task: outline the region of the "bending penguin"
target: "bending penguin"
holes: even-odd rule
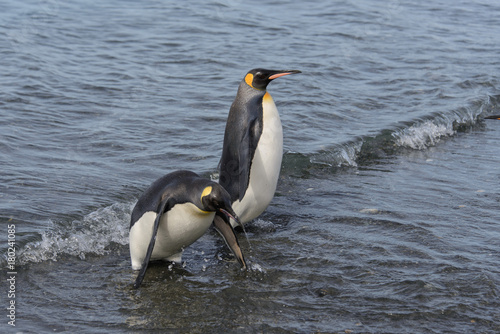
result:
[[[229,222],[229,217],[239,222],[238,218],[231,205],[230,194],[219,184],[201,177],[194,172],[186,171],[176,171],[160,178],[150,185],[140,198],[132,211],[130,229],[130,252],[132,268],[140,271],[133,287],[138,288],[142,282],[150,260],[164,260],[176,262],[180,262],[182,254],[184,248],[192,244],[204,234],[214,220],[215,213],[218,212],[220,219],[213,223],[243,268],[246,268],[246,263],[233,230]]]
[[[220,171],[219,182],[229,193],[233,208],[239,217],[242,224],[251,221],[262,213],[269,205],[274,195],[280,173],[283,150],[283,138],[282,127],[278,111],[271,96],[266,90],[269,83],[273,80],[280,77],[301,72],[297,70],[279,70],[253,69],[247,73],[241,82],[235,99],[230,109],[225,131],[222,155],[220,162]],[[214,223],[227,218],[222,215],[217,214]],[[233,227],[237,225],[236,221],[230,220]]]

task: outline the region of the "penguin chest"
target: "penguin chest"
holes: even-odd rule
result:
[[[262,131],[253,158],[250,170],[249,182],[248,187],[242,200],[232,204],[233,208],[240,218],[243,223],[247,222],[259,216],[269,205],[275,193],[281,167],[283,148],[283,131],[278,111],[270,95],[267,92],[263,99],[263,124]]]
[[[180,255],[185,247],[189,246],[202,236],[210,226],[213,220],[215,213],[202,211],[191,203],[176,204],[172,209],[162,215],[158,228],[155,245],[151,256],[151,260],[157,260],[161,259],[170,260],[176,260],[180,261]],[[151,239],[154,222],[157,216],[156,212],[148,211],[130,228],[130,250],[132,262],[132,267],[136,269],[140,268]]]

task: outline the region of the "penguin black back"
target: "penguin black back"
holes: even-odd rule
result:
[[[179,170],[181,171],[176,171],[159,178],[148,187],[138,201],[132,212],[130,228],[140,219],[143,213],[149,211],[157,212],[162,199],[158,194],[169,192],[171,195],[171,201],[166,209],[167,210],[176,204],[183,204],[181,203],[200,201],[194,190],[197,188],[188,185],[191,183],[203,182],[208,184],[209,180],[200,180],[198,174],[185,170]],[[186,182],[186,180],[190,180],[190,182]]]

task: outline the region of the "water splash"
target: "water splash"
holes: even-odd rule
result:
[[[50,227],[45,231],[41,233],[41,240],[26,244],[19,254],[18,263],[21,265],[31,262],[40,262],[49,260],[56,261],[63,254],[65,254],[78,257],[83,260],[87,254],[95,254],[102,255],[109,252],[109,246],[115,243],[122,245],[128,244],[128,227],[133,203],[116,203],[112,205],[95,211],[87,215],[80,221],[74,221],[66,226],[49,221]]]
[[[248,245],[250,250],[252,250],[252,248],[248,234],[244,226],[244,224],[240,224],[242,225],[239,225],[242,229],[246,239]]]
[[[268,272],[259,264],[254,262],[250,262],[249,264],[248,271],[253,272],[263,273],[264,274]]]
[[[404,147],[419,150],[425,149],[425,148],[436,145],[442,137],[449,136],[453,136],[456,132],[453,125],[453,122],[441,123],[437,123],[432,120],[429,120],[413,125],[412,126],[393,133],[392,135],[395,141],[395,145],[399,147]]]

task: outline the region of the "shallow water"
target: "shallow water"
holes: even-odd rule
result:
[[[419,3],[414,1],[394,1],[382,4],[372,1],[246,4],[240,1],[198,2],[180,5],[149,1],[139,3],[108,1],[73,4],[51,1],[12,2],[0,4],[1,82],[0,101],[1,224],[2,308],[16,300],[16,328],[11,328],[5,315],[0,326],[11,332],[163,332],[429,333],[500,333],[500,249],[499,202],[500,122],[482,120],[488,114],[499,113],[498,4],[492,1]],[[157,177],[178,169],[189,169],[216,178],[226,117],[240,80],[253,67],[299,69],[304,73],[276,80],[268,87],[280,112],[284,129],[285,152],[278,190],[270,208],[247,228],[248,237],[238,235],[251,269],[243,273],[216,232],[211,231],[186,250],[183,265],[152,264],[140,290],[131,289],[135,273],[129,268],[128,229],[131,209],[141,192]],[[16,297],[8,298],[7,225],[16,225]]]

